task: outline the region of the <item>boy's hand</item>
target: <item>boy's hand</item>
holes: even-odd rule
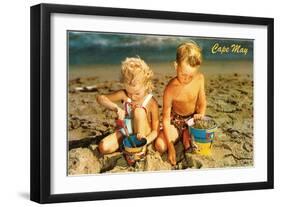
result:
[[[193,115],[194,120],[200,120],[204,118],[204,115],[202,114],[194,114],[194,117]]]
[[[168,158],[169,160],[172,165],[176,165],[176,152],[174,146],[174,144],[173,143],[169,143],[168,148]]]

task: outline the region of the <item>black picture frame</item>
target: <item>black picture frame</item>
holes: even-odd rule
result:
[[[83,201],[109,199],[132,198],[136,197],[159,196],[187,194],[218,192],[266,189],[272,189],[274,186],[274,150],[273,143],[274,131],[273,127],[274,117],[273,107],[274,93],[273,65],[274,59],[273,49],[274,41],[274,20],[270,18],[251,17],[188,13],[161,11],[143,10],[112,8],[47,4],[40,4],[31,7],[31,35],[30,39],[31,45],[31,55],[30,59],[31,65],[31,133],[30,141],[31,141],[30,161],[31,159],[30,190],[30,200],[40,203]],[[267,181],[263,182],[255,182],[232,184],[209,185],[199,186],[159,188],[98,192],[91,192],[68,194],[51,194],[50,172],[51,168],[50,152],[51,146],[50,140],[51,120],[51,85],[50,54],[51,50],[50,39],[51,26],[50,17],[52,13],[59,13],[107,16],[116,17],[126,17],[188,21],[212,23],[227,23],[249,25],[263,25],[267,27],[267,94],[267,151]]]

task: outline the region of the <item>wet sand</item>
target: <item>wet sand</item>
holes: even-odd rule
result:
[[[161,156],[154,148],[152,144],[147,147],[147,154],[144,159],[133,166],[128,165],[123,155],[120,151],[104,156],[99,153],[97,149],[98,144],[101,139],[114,131],[116,114],[97,104],[96,99],[96,95],[112,92],[121,88],[122,86],[118,81],[120,68],[115,68],[118,66],[108,66],[108,69],[102,67],[95,69],[92,67],[85,67],[78,71],[77,69],[71,69],[69,73],[68,116],[68,138],[69,148],[68,175],[121,172],[150,171],[183,169],[196,168],[219,168],[234,167],[253,166],[253,87],[252,64],[248,62],[222,62],[218,63],[209,63],[202,66],[202,70],[205,75],[205,84],[207,100],[207,109],[206,114],[214,118],[218,125],[218,129],[212,147],[212,156],[205,156],[184,152],[181,140],[175,145],[177,153],[177,166],[171,166],[167,159],[167,152]],[[162,117],[162,96],[164,88],[167,83],[175,74],[171,63],[166,64],[156,64],[151,66],[155,74],[153,81],[156,87],[153,93],[159,104],[161,115]],[[76,87],[96,86],[90,90],[76,91]]]

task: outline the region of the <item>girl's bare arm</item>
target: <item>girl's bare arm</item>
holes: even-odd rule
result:
[[[124,90],[119,90],[109,94],[101,95],[97,96],[97,102],[107,108],[111,110],[117,111],[118,109],[118,107],[116,103],[113,103],[119,101],[124,100],[126,95],[125,94]]]

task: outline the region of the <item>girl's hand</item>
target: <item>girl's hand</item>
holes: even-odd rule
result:
[[[117,107],[116,110],[118,117],[118,119],[123,120],[124,120],[125,116],[125,111],[119,107]]]
[[[138,104],[136,103],[131,103],[131,106],[134,111],[136,108],[142,107]]]
[[[203,119],[204,115],[202,114],[194,114],[194,118],[193,116],[194,120],[199,120]]]
[[[137,133],[137,139],[140,140],[143,138],[145,138],[145,136],[140,133]]]

